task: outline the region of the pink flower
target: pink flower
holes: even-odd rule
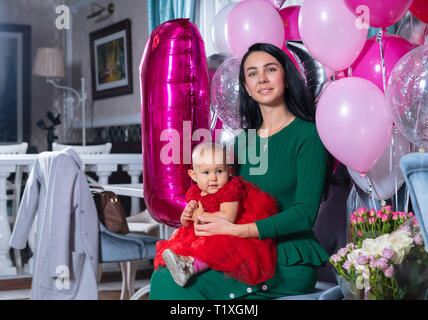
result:
[[[382,222],[388,221],[389,220],[389,216],[387,214],[383,214],[382,217]]]
[[[379,210],[376,212],[376,216],[381,219],[383,214],[381,210]]]
[[[413,218],[413,226],[415,227],[419,227],[419,224],[416,218]]]
[[[386,270],[384,270],[384,272],[385,276],[389,278],[392,277],[393,273],[394,270],[392,266],[388,266],[390,267],[386,268]]]
[[[371,217],[368,219],[369,221],[370,226],[371,224],[375,224],[375,218]]]
[[[339,248],[338,254],[340,257],[344,257],[346,256],[348,252],[347,248],[341,248],[340,250]]]
[[[384,248],[382,252],[382,257],[386,258],[387,259],[391,259],[391,257],[392,257],[394,253],[392,249],[387,247],[388,248]]]
[[[338,262],[342,259],[341,258],[339,255],[335,254],[330,257],[333,262]]]
[[[376,216],[375,215],[375,211],[376,213],[375,209],[370,209],[369,213],[370,217]]]
[[[413,216],[415,215],[411,212],[408,213],[409,218],[415,217]]]
[[[370,265],[369,263],[370,268],[376,268],[378,265],[377,260],[373,259],[370,259]]]
[[[383,271],[388,267],[387,259],[383,258],[379,258],[376,262],[378,267]]]
[[[352,262],[348,260],[341,266],[344,268],[344,269],[349,271],[351,266],[352,266]]]
[[[357,263],[361,265],[365,265],[368,261],[368,260],[367,256],[363,255],[361,255],[357,257]]]
[[[364,223],[364,218],[362,217],[357,217],[357,221],[360,223]]]
[[[419,232],[413,239],[414,241],[417,245],[421,245],[423,244],[422,239],[420,236]]]
[[[407,231],[407,232],[410,231],[410,226],[405,225],[401,225],[398,229],[400,230]]]
[[[355,244],[351,242],[352,243],[348,243],[346,246],[346,247],[348,250],[349,251],[350,251],[354,249],[355,249]]]
[[[360,237],[364,236],[363,235],[361,231],[359,229],[357,232]]]
[[[387,205],[383,207],[385,212],[388,214],[392,212],[392,207],[393,206]]]
[[[368,298],[367,294],[370,292],[371,288],[370,285],[369,287],[365,289],[364,296],[364,300],[368,300]]]
[[[397,212],[393,212],[392,215],[392,219],[394,220],[398,220],[398,213]]]
[[[404,212],[398,212],[400,218],[402,218],[406,217],[407,214]]]

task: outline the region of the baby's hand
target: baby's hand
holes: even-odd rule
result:
[[[197,202],[194,200],[193,200],[189,202],[183,210],[180,220],[181,224],[186,227],[189,226],[189,221],[194,220],[192,219],[194,211],[197,209]]]
[[[205,212],[204,208],[203,207],[201,202],[199,201],[198,200],[198,205],[196,210],[193,213],[193,215],[192,220],[196,221],[200,215],[201,217]]]

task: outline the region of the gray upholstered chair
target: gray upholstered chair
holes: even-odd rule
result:
[[[130,273],[129,270],[123,270],[130,265],[124,263],[127,262],[148,259],[154,259],[156,251],[155,249],[156,243],[159,239],[155,237],[134,233],[129,233],[125,235],[114,233],[106,229],[100,221],[99,227],[100,231],[100,243],[99,262],[101,263],[120,262],[122,269],[122,285],[121,300],[123,300],[127,292],[132,299],[137,299],[150,291],[150,285],[147,285],[142,288],[134,295],[128,286]]]

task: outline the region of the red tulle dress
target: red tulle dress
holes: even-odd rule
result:
[[[178,255],[193,257],[204,262],[213,269],[224,272],[226,275],[248,284],[253,285],[265,281],[274,275],[277,257],[275,242],[271,239],[260,240],[256,238],[247,239],[229,235],[195,236],[193,223],[188,227],[181,226],[169,240],[161,240],[156,243],[156,254],[154,262],[156,271],[160,265],[165,265],[162,256],[164,249],[170,249]],[[192,200],[201,201],[204,209],[207,213],[220,211],[220,203],[239,201],[239,211],[235,223],[240,224],[252,223],[257,220],[264,219],[277,213],[277,206],[274,197],[260,190],[257,186],[244,180],[240,177],[234,177],[223,187],[214,194],[203,196],[197,184],[193,185],[186,194],[186,203]]]

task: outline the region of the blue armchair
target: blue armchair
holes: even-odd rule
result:
[[[99,257],[99,263],[117,262],[121,262],[122,272],[122,287],[121,298],[122,300],[129,286],[129,270],[126,269],[124,262],[136,261],[146,259],[154,259],[156,242],[160,239],[154,237],[133,233],[129,233],[125,235],[111,232],[104,227],[102,223],[99,223],[100,246]],[[137,299],[150,291],[150,284],[141,289],[130,298],[133,299]]]
[[[403,173],[405,181],[409,191],[412,203],[413,211],[420,225],[425,245],[428,251],[428,233],[427,235],[428,222],[428,153],[411,153],[402,157],[400,161],[400,167]]]

